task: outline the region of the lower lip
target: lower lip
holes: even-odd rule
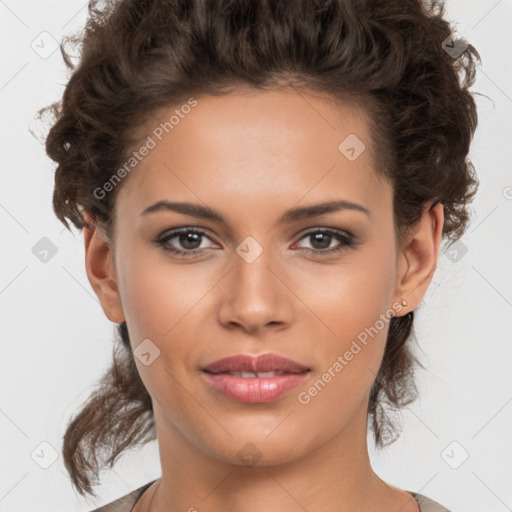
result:
[[[219,392],[230,398],[240,402],[253,403],[262,403],[272,401],[278,399],[283,396],[303,382],[310,372],[297,373],[289,373],[273,377],[261,377],[245,378],[223,373],[216,374],[203,372],[211,386]]]

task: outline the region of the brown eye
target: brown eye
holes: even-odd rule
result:
[[[190,228],[186,228],[172,231],[165,235],[158,238],[155,242],[166,251],[175,254],[188,256],[189,255],[194,255],[205,248],[200,246],[204,238],[208,238],[204,232],[202,231]],[[177,240],[170,245],[170,241],[175,239]],[[175,247],[177,244],[178,248]]]
[[[330,254],[356,245],[353,236],[342,232],[329,229],[316,229],[318,230],[311,231],[305,234],[301,239],[302,240],[309,239],[312,246],[312,248],[303,248],[307,251],[317,254]],[[332,242],[338,242],[338,244],[331,248]]]

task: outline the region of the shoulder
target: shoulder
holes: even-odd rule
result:
[[[450,512],[449,510],[437,502],[421,494],[410,491],[407,491],[415,498],[418,503],[421,512]]]
[[[156,480],[153,480],[129,493],[109,503],[104,505],[99,508],[89,511],[91,512],[130,512],[136,503],[142,495]]]

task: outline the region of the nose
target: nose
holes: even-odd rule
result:
[[[238,251],[233,254],[233,266],[222,284],[218,314],[219,322],[225,327],[230,328],[239,327],[247,332],[254,333],[269,327],[282,328],[292,322],[294,312],[293,305],[294,296],[287,283],[290,279],[290,272],[274,254],[270,248],[264,248],[254,260],[254,246],[244,253],[243,243]]]

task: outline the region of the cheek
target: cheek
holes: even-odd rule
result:
[[[184,265],[178,265],[170,263],[161,256],[155,258],[154,254],[148,255],[143,255],[141,250],[140,256],[135,252],[124,260],[121,266],[123,276],[121,294],[124,311],[129,325],[134,335],[135,341],[153,337],[163,343],[166,339],[171,338],[176,327],[197,306],[208,287],[195,270]]]
[[[297,393],[296,401],[297,405],[295,418],[301,418],[296,424],[286,425],[290,429],[297,429],[297,438],[309,431],[315,443],[335,435],[343,427],[350,424],[355,417],[360,431],[365,431],[366,413],[370,390],[378,372],[384,352],[389,325],[389,321],[382,321],[380,315],[386,312],[388,281],[383,268],[376,268],[372,271],[352,268],[350,272],[344,273],[330,289],[329,293],[318,294],[316,303],[310,303],[313,310],[321,312],[322,319],[336,335],[322,326],[318,327],[318,321],[313,321],[317,327],[307,332],[317,331],[315,349],[318,356],[314,374],[308,384]]]
[[[379,247],[375,243],[373,247],[366,247],[354,253],[341,264],[319,267],[313,278],[310,269],[304,269],[301,275],[297,274],[295,285],[299,295],[309,307],[321,323],[320,327],[326,337],[332,336],[344,343],[349,339],[355,338],[358,334],[374,324],[391,307],[394,288],[394,264],[393,253],[386,247]]]
[[[132,349],[136,350],[141,341],[148,339],[161,351],[151,364],[146,366],[135,356],[135,361],[141,377],[151,395],[157,398],[173,392],[172,376],[180,383],[185,381],[189,370],[194,371],[197,364],[199,347],[197,340],[201,338],[201,332],[204,327],[205,319],[211,317],[204,310],[204,304],[208,303],[208,294],[213,288],[219,276],[206,266],[171,263],[161,255],[139,249],[131,252],[120,264],[121,271],[120,290],[124,312],[129,330]],[[174,396],[173,401],[179,401],[178,397]]]
[[[384,352],[388,332],[394,286],[394,266],[393,251],[388,247],[376,245],[359,252],[349,265],[328,268],[329,280],[325,279],[323,286],[315,288],[310,283],[302,292],[303,296],[308,298],[308,303],[323,324],[318,327],[318,333],[323,332],[322,340],[323,354],[321,358],[323,367],[319,368],[321,382],[318,387],[324,397],[318,401],[346,403],[346,399],[358,401],[364,398],[377,374]],[[322,383],[328,383],[324,388]]]

